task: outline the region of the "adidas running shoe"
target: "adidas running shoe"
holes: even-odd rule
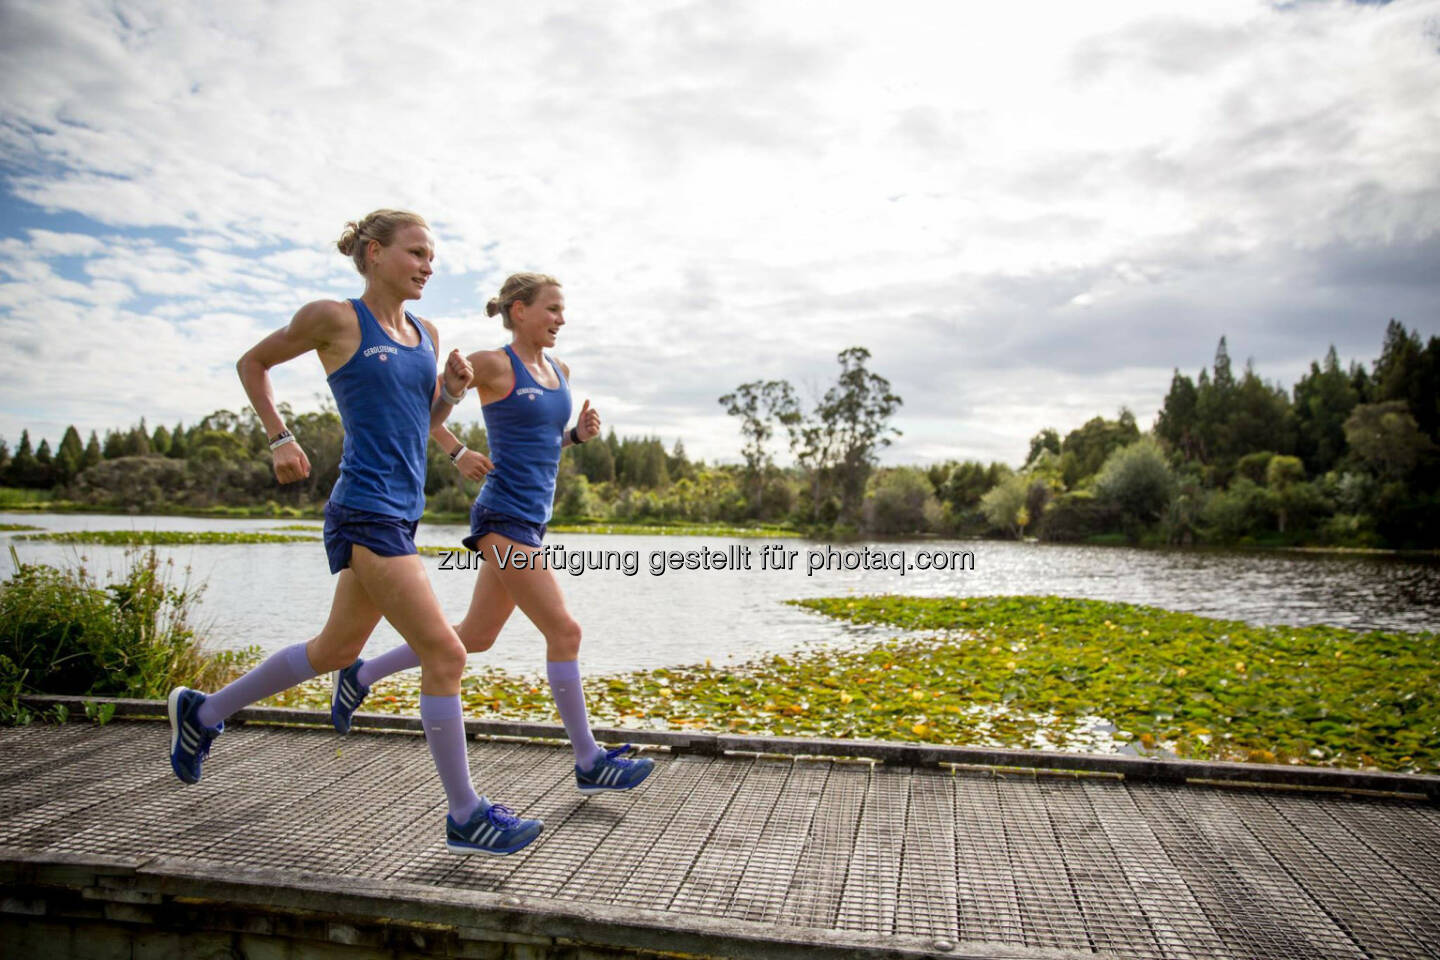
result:
[[[637,786],[645,780],[653,770],[654,764],[653,760],[641,757],[631,758],[625,755],[636,750],[632,745],[626,745],[606,752],[589,771],[584,771],[577,765],[575,769],[577,788],[583,794],[628,790]]]
[[[543,828],[543,820],[519,818],[511,809],[499,804],[491,804],[482,797],[482,804],[466,824],[458,825],[452,817],[446,817],[446,847],[450,853],[462,855],[481,853],[496,855],[508,855],[525,847],[537,837]]]
[[[172,736],[170,757],[173,771],[184,783],[197,783],[201,778],[203,761],[207,758],[212,741],[224,730],[223,722],[212,728],[203,726],[195,716],[207,697],[203,693],[181,686],[172,690],[168,699],[168,713]]]
[[[359,684],[358,673],[364,659],[358,659],[349,666],[333,673],[331,713],[332,724],[339,734],[347,734],[351,727],[353,715],[368,694],[370,687]]]

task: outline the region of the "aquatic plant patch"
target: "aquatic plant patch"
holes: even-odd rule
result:
[[[640,726],[749,734],[917,741],[990,747],[1132,752],[1200,759],[1307,763],[1434,774],[1440,771],[1440,644],[1435,633],[1359,632],[1330,627],[1260,627],[1135,605],[1049,597],[924,598],[881,596],[793,601],[796,605],[840,619],[902,628],[910,633],[856,648],[817,648],[731,666],[702,665],[586,678],[584,690],[597,726]],[[470,716],[557,722],[545,680],[472,665],[461,692]],[[418,707],[418,671],[380,681],[363,710],[413,713]],[[318,681],[276,702],[322,709],[328,707],[328,684]]]
[[[20,535],[17,540],[55,542],[71,544],[90,544],[110,546],[156,546],[222,544],[268,544],[302,542],[315,542],[319,537],[289,534],[249,532],[201,531],[135,531],[114,530],[110,531],[71,531]]]
[[[636,535],[679,535],[742,538],[753,538],[802,537],[801,532],[785,527],[747,527],[724,524],[654,524],[608,523],[586,524],[560,523],[548,527],[549,533],[582,533]]]

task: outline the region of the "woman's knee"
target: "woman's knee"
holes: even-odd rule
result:
[[[553,660],[566,660],[575,659],[578,655],[581,643],[582,633],[580,625],[573,618],[566,621],[546,634],[547,648],[547,658]]]
[[[469,653],[480,653],[488,650],[495,644],[500,628],[484,626],[476,627],[463,623],[455,628],[465,650]]]
[[[467,652],[457,636],[452,633],[449,637],[428,644],[418,650],[420,656],[422,671],[438,680],[458,682],[463,675],[466,664]]]
[[[367,637],[341,637],[328,635],[322,632],[307,644],[307,657],[312,668],[319,674],[325,674],[348,666],[358,658],[363,650]]]

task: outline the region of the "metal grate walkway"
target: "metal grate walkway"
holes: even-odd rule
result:
[[[0,729],[0,853],[171,858],[213,875],[216,867],[333,876],[338,887],[361,880],[504,893],[525,902],[636,908],[755,924],[794,940],[809,930],[927,938],[949,950],[953,944],[1048,948],[1130,958],[1440,958],[1440,807],[1420,800],[1236,787],[1133,783],[1113,778],[924,769],[839,761],[656,753],[657,774],[633,793],[585,798],[574,791],[569,749],[537,742],[471,741],[470,764],[484,793],[548,824],[532,848],[509,858],[453,857],[442,849],[443,796],[421,737],[405,733],[356,733],[343,739],[328,731],[245,725],[217,739],[201,785],[182,786],[167,767],[168,729],[163,723],[118,722]]]

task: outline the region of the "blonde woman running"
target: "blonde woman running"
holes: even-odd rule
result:
[[[250,401],[269,433],[276,477],[285,484],[309,475],[308,458],[283,423],[275,405],[268,370],[313,350],[319,355],[346,431],[339,478],[326,505],[324,539],[331,572],[338,578],[328,622],[315,637],[280,651],[222,690],[209,695],[181,687],[170,693],[171,764],[182,782],[197,783],[213,739],[224,731],[224,719],[240,708],[354,661],[382,615],[397,629],[422,669],[420,711],[427,742],[447,797],[446,845],[454,853],[510,854],[532,842],[544,825],[477,795],[471,783],[459,691],[467,652],[439,606],[413,542],[416,526],[424,508],[427,432],[439,426],[473,381],[473,365],[453,350],[437,383],[438,343],[435,326],[403,309],[405,301],[420,298],[433,269],[434,239],[424,220],[416,214],[383,209],[348,225],[338,244],[366,280],[363,296],[346,301],[316,301],[301,308],[288,325],[253,346],[236,365]]]
[[[576,785],[582,793],[628,790],[642,783],[654,769],[651,759],[626,756],[632,749],[629,744],[608,752],[599,747],[590,730],[578,664],[582,630],[568,610],[554,574],[543,564],[500,562],[521,553],[538,554],[552,509],[556,475],[563,446],[587,442],[600,434],[600,416],[585,400],[574,426],[567,429],[572,408],[567,365],[546,355],[564,324],[564,300],[558,280],[542,273],[513,274],[487,305],[487,315],[500,315],[513,340],[502,349],[475,352],[467,358],[473,367],[493,461],[464,447],[441,423],[431,432],[463,472],[474,479],[489,476],[471,510],[471,533],[462,542],[487,562],[479,573],[467,613],[456,629],[467,652],[487,651],[517,604],[545,636],[550,689],[574,752]],[[335,674],[331,717],[338,731],[347,732],[354,712],[377,679],[420,663],[413,649],[400,647],[370,661],[359,660]]]

